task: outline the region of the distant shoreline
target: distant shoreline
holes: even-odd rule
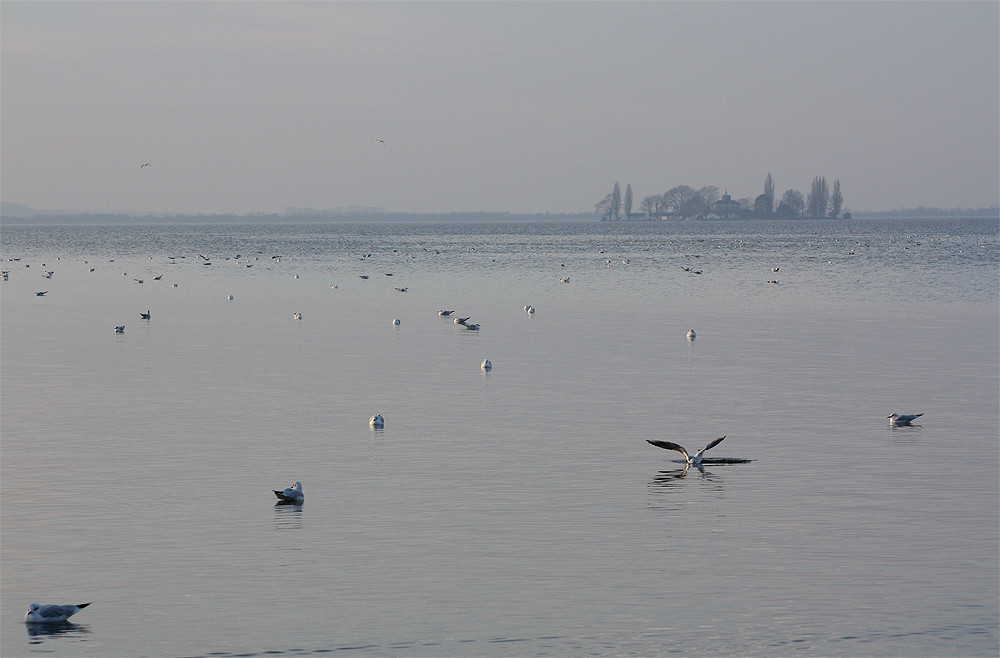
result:
[[[602,221],[595,213],[525,213],[521,214],[492,212],[428,213],[362,212],[354,213],[299,213],[207,214],[137,214],[115,213],[77,213],[53,211],[37,211],[20,207],[19,212],[0,214],[0,226],[73,225],[167,225],[190,224],[286,224],[443,223],[528,223],[551,222],[597,222],[611,224],[655,223],[664,221],[675,223],[712,221],[724,222],[767,221],[783,222],[787,221],[827,219],[802,217],[790,219],[682,219],[652,220],[640,217],[628,220]],[[1000,211],[995,208],[970,210],[954,209],[934,213],[929,209],[865,213],[854,213],[849,221],[880,219],[1000,219]]]

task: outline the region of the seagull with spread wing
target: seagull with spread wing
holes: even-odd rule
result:
[[[646,440],[650,444],[664,449],[678,451],[684,456],[688,464],[697,466],[701,465],[706,452],[723,441],[727,437],[723,436],[710,442],[693,456],[688,453],[684,447],[678,444],[666,441],[652,440]]]

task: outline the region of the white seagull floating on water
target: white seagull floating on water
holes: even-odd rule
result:
[[[438,312],[439,316],[443,317],[447,317],[451,315],[454,311],[452,310],[439,310]]]
[[[488,359],[484,359],[481,365],[481,369],[484,371],[490,371],[492,368],[492,364],[490,360]]]
[[[688,453],[685,448],[675,443],[665,441],[653,440],[646,440],[650,444],[664,449],[677,451],[682,453],[689,465],[700,466],[707,451],[722,442],[727,436],[723,436],[711,442],[699,451],[693,456]]]
[[[122,326],[116,326],[115,329],[115,333],[119,334],[123,334],[125,329],[125,325],[120,325]]]
[[[31,603],[27,611],[25,618],[25,623],[53,623],[64,622],[70,617],[91,604],[90,602],[75,605],[71,604],[64,605]]]
[[[914,420],[923,415],[923,413],[915,414],[899,414],[894,412],[888,416],[890,426],[910,426]]]
[[[379,429],[384,427],[384,420],[381,414],[376,414],[370,418],[370,425],[372,428]]]
[[[296,503],[300,503],[304,501],[304,495],[301,482],[297,481],[292,486],[283,490],[284,491],[272,490],[281,502]]]
[[[696,338],[696,334],[695,330],[691,329],[687,332],[687,337],[689,340],[693,340]]]

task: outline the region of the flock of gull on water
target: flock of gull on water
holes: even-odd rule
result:
[[[87,603],[62,605],[31,603],[25,616],[25,622],[31,624],[49,624],[66,622],[70,617],[91,604]],[[646,440],[652,446],[681,453],[685,470],[692,466],[701,469],[706,462],[705,454],[711,449],[722,443],[725,435],[710,442],[693,454],[677,443],[659,440]],[[304,501],[303,484],[297,480],[293,485],[282,490],[272,490],[278,500],[276,505],[301,505]],[[453,316],[454,310],[442,309],[437,311],[440,317],[452,317],[454,323],[472,331],[480,331],[480,325],[470,321],[472,316]],[[894,412],[887,417],[891,427],[911,426],[922,414],[900,414]],[[374,430],[382,430],[385,425],[384,417],[379,413],[369,418],[369,426]],[[483,359],[481,369],[485,372],[492,371],[493,365],[489,359]],[[694,341],[697,335],[694,329],[689,329],[686,336],[689,341]],[[147,309],[139,316],[146,321],[151,320],[151,311]],[[530,315],[536,312],[531,304],[523,306],[524,312]],[[702,274],[702,271],[683,266],[683,270],[691,274]],[[125,325],[116,325],[114,331],[118,334],[124,333]],[[0,272],[2,280],[8,280],[10,270]],[[51,280],[54,271],[45,271],[42,276]],[[35,296],[41,297],[47,294],[47,290],[34,292]],[[292,317],[299,321],[304,316],[296,311]],[[404,293],[409,290],[405,287],[396,287],[397,292]],[[569,277],[560,278],[560,283],[569,283]],[[392,325],[400,326],[400,320],[395,318]],[[140,284],[144,281],[137,278],[133,282]],[[769,280],[769,284],[778,284],[777,280]],[[369,279],[368,275],[359,275],[363,279]],[[232,301],[234,296],[229,294],[228,299]],[[775,267],[771,272],[777,272],[779,268]],[[153,278],[160,281],[162,275]],[[338,288],[335,283],[331,288]]]

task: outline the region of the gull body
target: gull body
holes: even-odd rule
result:
[[[115,329],[115,333],[118,334],[123,334],[125,329],[125,325],[120,325],[122,326],[116,326]]]
[[[292,486],[283,490],[284,491],[273,490],[276,496],[281,502],[300,503],[304,501],[304,495],[301,482],[296,481]]]
[[[924,414],[921,413],[917,414],[899,414],[894,412],[888,416],[890,426],[910,426],[912,422]]]
[[[711,442],[692,456],[687,452],[683,446],[672,442],[653,440],[646,440],[650,444],[664,449],[677,451],[682,453],[689,465],[700,466],[704,458],[704,454],[709,450],[723,441],[727,437],[723,436]]]
[[[451,315],[454,311],[452,310],[439,310],[438,312],[439,316],[443,317],[447,317]]]
[[[148,309],[145,313],[141,312],[140,313],[141,318],[147,320],[151,319],[151,313]]]
[[[31,603],[26,614],[25,619],[25,623],[53,623],[64,622],[70,617],[91,604],[90,602],[75,605],[71,604],[64,605]]]
[[[33,294],[35,294],[35,296],[44,296],[49,291],[37,291]]]
[[[376,414],[370,418],[369,424],[372,428],[379,429],[384,427],[384,420],[381,414]]]
[[[466,316],[468,317],[460,317],[454,318],[454,323],[457,324],[461,325],[465,325],[468,320],[469,320],[471,316]]]
[[[689,340],[693,340],[696,338],[696,334],[695,330],[691,329],[687,332],[687,337]]]
[[[301,320],[302,318],[302,314],[297,312],[295,313],[293,313],[293,318],[297,320]]]
[[[484,371],[490,371],[492,368],[492,364],[490,360],[488,359],[484,359],[481,365],[481,369]]]

